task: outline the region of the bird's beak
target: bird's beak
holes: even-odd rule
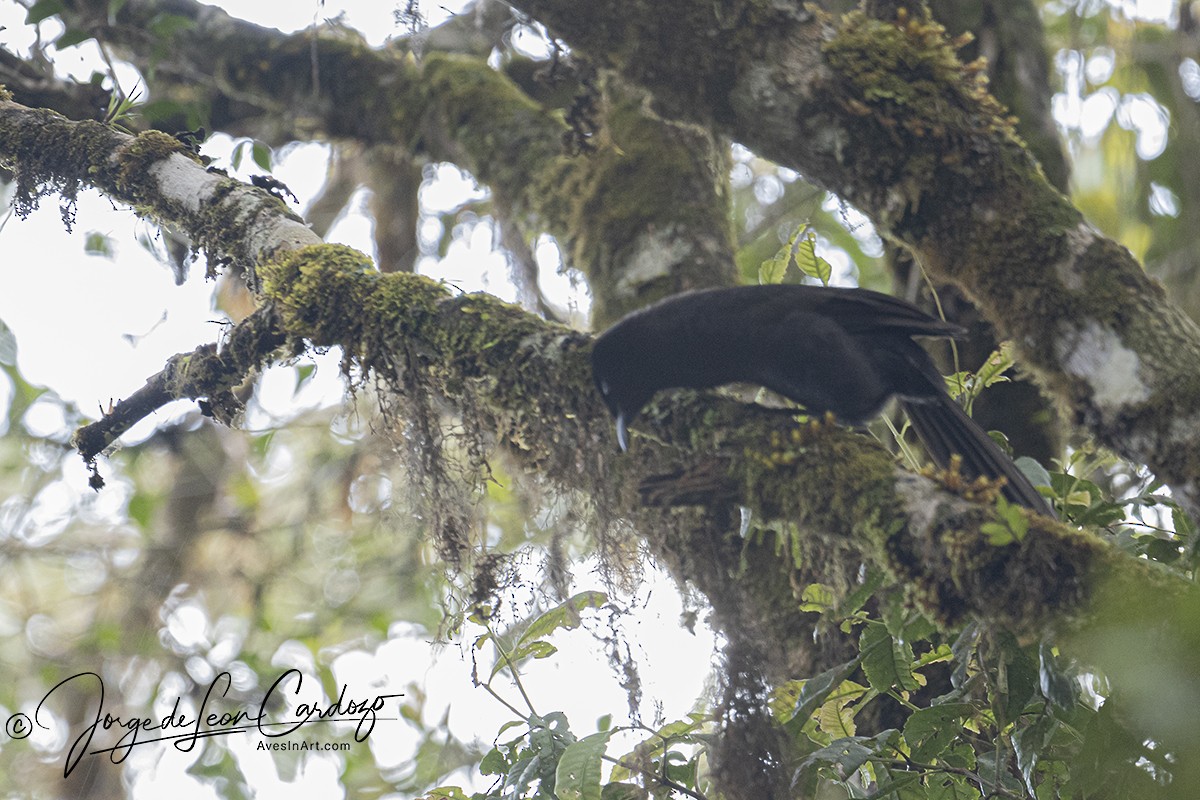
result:
[[[619,446],[622,452],[628,452],[628,442],[627,419],[625,412],[621,412],[617,414],[616,423],[617,437]]]

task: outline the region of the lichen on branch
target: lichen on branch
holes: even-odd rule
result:
[[[599,432],[594,428],[605,414],[590,385],[589,337],[540,318],[485,293],[461,294],[430,278],[408,273],[379,274],[364,255],[346,246],[319,245],[288,252],[260,268],[264,297],[279,309],[282,328],[288,335],[320,347],[341,346],[348,359],[364,371],[375,371],[400,390],[417,375],[440,394],[451,398],[467,390],[479,396],[496,420],[500,437],[537,459],[562,460],[563,439],[575,439],[575,447],[592,446]]]

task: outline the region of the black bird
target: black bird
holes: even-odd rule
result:
[[[804,406],[810,415],[831,412],[840,420],[855,426],[875,417],[891,397],[897,397],[934,462],[945,469],[955,453],[961,457],[961,472],[968,477],[1006,478],[1003,493],[1009,501],[1053,517],[1052,509],[1013,462],[946,392],[943,378],[929,355],[912,336],[957,337],[966,332],[961,327],[932,317],[903,300],[869,290],[790,285],[773,285],[714,289],[678,294],[625,317],[596,339],[591,357],[595,383],[616,421],[620,449],[628,449],[627,427],[658,390],[677,387],[706,388],[737,382],[759,384]]]

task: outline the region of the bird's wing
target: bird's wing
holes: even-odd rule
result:
[[[821,305],[821,312],[837,319],[847,331],[853,335],[870,334],[884,331],[909,336],[960,337],[965,333],[965,329],[958,325],[934,317],[904,300],[888,295],[864,289],[841,289],[814,297]]]

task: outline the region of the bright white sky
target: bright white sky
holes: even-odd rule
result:
[[[52,199],[26,221],[7,217],[0,228],[0,318],[17,336],[20,372],[32,383],[44,385],[91,417],[111,399],[131,394],[173,354],[215,339],[220,331],[212,301],[213,286],[204,281],[198,265],[185,285],[176,287],[170,271],[137,242],[156,237],[155,229],[92,192],[80,196],[75,233],[66,234]],[[471,687],[468,663],[454,646],[437,653],[419,632],[400,631],[374,655],[355,651],[337,661],[338,675],[365,687],[374,677],[394,685],[417,679],[429,694],[432,723],[451,705],[450,727],[458,737],[490,740],[509,713]],[[700,692],[714,650],[712,635],[700,625],[695,637],[679,629],[679,601],[672,586],[657,576],[642,592],[653,599],[625,626],[643,657],[647,710],[657,700],[670,720],[685,715]],[[536,688],[539,711],[564,710],[582,735],[601,714],[626,708],[623,694],[610,673],[599,645],[585,633],[556,637],[559,655],[528,667],[528,685]],[[227,0],[221,4],[235,16],[288,31],[346,10],[346,22],[378,43],[395,31],[392,3],[372,0],[322,4],[295,0]],[[1056,98],[1056,113],[1062,125],[1096,136],[1114,113],[1124,126],[1138,129],[1138,151],[1145,158],[1160,152],[1167,122],[1140,99],[1121,99],[1111,93],[1066,92]],[[504,258],[494,251],[490,229],[481,224],[440,263],[424,262],[422,271],[467,290],[484,289],[513,300]],[[142,748],[133,755],[134,797],[153,797],[168,789],[178,799],[213,796],[210,790],[180,775],[190,760],[171,749]],[[296,404],[340,403],[341,383],[331,355],[301,398],[293,398],[293,368],[279,368],[265,376],[260,394],[264,412],[281,415]],[[317,144],[289,149],[273,172],[301,198],[301,208],[314,196],[324,175],[326,150]],[[262,798],[294,796],[298,784],[280,780],[269,754],[254,751],[250,737],[231,745]],[[421,194],[426,209],[451,208],[478,188],[455,168],[445,166]],[[538,248],[548,296],[586,310],[588,297],[555,272],[557,253],[551,242]],[[374,733],[371,744],[382,764],[405,764],[416,739],[394,727]],[[334,758],[312,754],[300,776],[314,796],[332,796],[337,775]],[[0,45],[20,51],[29,43],[22,8],[0,0]],[[347,215],[327,238],[371,252],[369,219],[358,212]],[[59,67],[84,78],[101,66],[94,50],[84,45],[60,55]],[[28,426],[46,435],[66,429],[57,406],[45,402],[29,415]],[[1161,20],[1174,11],[1171,0],[1120,2],[1127,14]],[[1095,77],[1107,69],[1103,52],[1087,62],[1059,63],[1061,74]],[[83,242],[90,231],[108,235],[116,247],[115,259],[86,255]],[[435,25],[463,2],[450,0],[421,8]],[[227,160],[235,142],[216,136],[204,147],[205,154]],[[0,374],[0,413],[6,408],[11,388]],[[280,664],[292,664],[297,647],[280,650]],[[131,70],[119,76],[128,90],[137,78]],[[249,426],[269,420],[261,412],[248,415]],[[135,440],[150,434],[149,423],[132,433]],[[212,627],[201,611],[193,625]]]

